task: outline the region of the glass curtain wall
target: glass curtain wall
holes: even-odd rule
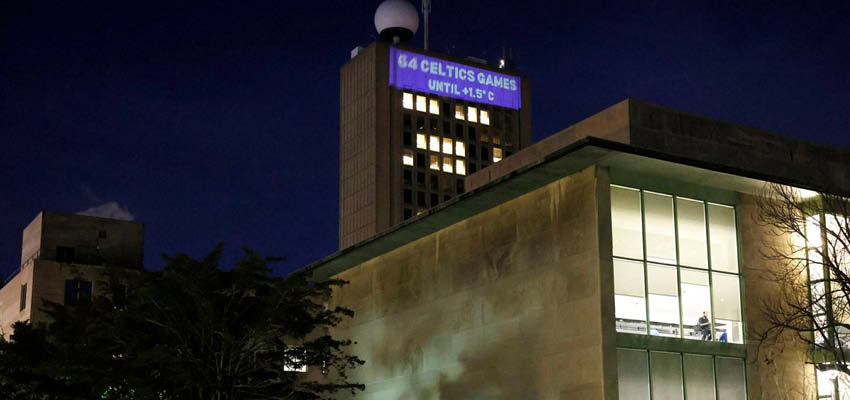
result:
[[[620,399],[639,400],[746,400],[747,396],[746,388],[745,365],[743,359],[727,357],[618,348],[617,352],[618,366],[618,389]]]
[[[613,185],[611,189],[612,242],[614,258],[616,325],[619,332],[741,343],[743,338],[737,234],[734,207],[666,194]]]

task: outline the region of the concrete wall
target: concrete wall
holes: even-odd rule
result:
[[[355,309],[356,316],[337,327],[333,334],[358,340],[352,351],[367,362],[355,371],[353,378],[367,385],[363,399],[513,398],[534,399],[617,399],[614,323],[613,309],[608,180],[606,171],[589,168],[340,273],[337,277],[351,282],[335,293],[331,302]]]
[[[33,294],[33,266],[31,263],[26,266],[0,289],[0,334],[4,335],[7,339],[12,332],[12,324],[17,321],[29,320],[31,316]],[[27,291],[26,308],[20,311],[21,286],[27,283]]]
[[[756,219],[759,213],[756,198],[751,195],[741,194],[737,209],[741,251],[744,300],[743,309],[748,335],[747,373],[748,377],[748,391],[750,399],[810,399],[815,397],[816,388],[813,365],[809,363],[807,348],[792,335],[786,335],[781,341],[760,343],[756,340],[757,334],[769,326],[763,316],[764,308],[762,302],[775,296],[778,291],[776,284],[769,276],[770,271],[782,267],[767,259],[763,255],[767,245],[773,248],[789,248],[790,240],[786,237],[780,237],[770,234],[769,228],[758,223]]]

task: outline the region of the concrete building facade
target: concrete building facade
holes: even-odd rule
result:
[[[70,305],[82,298],[105,293],[102,274],[105,267],[117,267],[140,270],[143,266],[144,227],[142,223],[97,217],[45,211],[38,214],[32,222],[23,230],[20,268],[0,287],[0,332],[8,338],[12,331],[12,324],[18,321],[29,321],[33,324],[47,322],[47,316],[43,310],[47,302]]]
[[[355,379],[367,385],[362,398],[469,399],[510,398],[557,399],[789,399],[833,398],[809,357],[809,349],[792,340],[782,343],[759,343],[754,336],[766,325],[760,300],[778,293],[765,274],[778,266],[763,258],[764,245],[789,243],[757,223],[758,199],[768,182],[844,195],[850,194],[849,152],[628,99],[466,178],[465,193],[370,239],[348,247],[309,266],[316,279],[337,278],[351,282],[334,293],[332,304],[353,308],[356,317],[338,326],[333,334],[358,341],[352,351],[368,363],[355,371]]]
[[[343,248],[373,236],[451,198],[464,191],[466,176],[508,157],[531,144],[530,80],[513,71],[484,64],[479,60],[461,59],[429,51],[377,41],[365,48],[358,48],[340,71],[340,182],[339,245]],[[459,99],[457,95],[441,94],[435,91],[412,90],[394,82],[391,72],[391,54],[395,48],[418,56],[484,71],[512,76],[518,80],[521,103],[517,109],[487,103],[485,99]]]

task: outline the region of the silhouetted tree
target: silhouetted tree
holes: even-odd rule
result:
[[[763,254],[777,267],[770,270],[768,278],[774,285],[776,296],[761,299],[764,319],[767,323],[756,336],[760,343],[781,343],[789,337],[811,350],[809,357],[842,373],[840,377],[847,377],[850,372],[849,356],[850,338],[850,202],[847,198],[826,193],[815,193],[777,184],[769,184],[759,203],[759,220],[775,237],[765,243]]]
[[[249,249],[231,270],[222,270],[219,266],[223,246],[219,245],[203,259],[196,260],[183,254],[167,258],[163,271],[130,271],[108,268],[102,283],[108,288],[109,296],[99,296],[71,307],[50,303],[48,310],[53,322],[41,329],[19,324],[10,343],[0,344],[0,356],[10,362],[26,354],[25,347],[33,348],[39,356],[9,372],[0,372],[0,389],[6,390],[6,383],[30,385],[31,399],[75,398],[132,399],[321,399],[341,390],[355,393],[365,386],[349,381],[346,372],[364,362],[345,351],[351,341],[332,338],[327,330],[354,313],[344,308],[327,309],[326,302],[333,287],[343,285],[345,281],[310,282],[305,273],[296,273],[285,278],[272,276],[268,263],[280,260],[261,257]]]

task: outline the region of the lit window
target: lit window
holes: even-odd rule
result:
[[[485,110],[481,110],[480,119],[480,123],[484,125],[490,125],[489,112]]]
[[[455,106],[455,118],[460,120],[464,120],[465,119],[463,105],[459,105],[459,104]]]
[[[439,164],[439,159],[437,155],[430,155],[430,169],[434,170],[438,170],[440,169]]]
[[[493,163],[501,161],[503,157],[502,154],[502,149],[500,148],[495,148],[494,146],[493,151]]]
[[[486,143],[490,141],[490,137],[486,134],[482,134],[481,136],[480,134],[480,141]]]
[[[425,112],[427,111],[426,104],[426,97],[417,95],[416,98],[416,110],[418,111]]]
[[[460,175],[466,175],[465,161],[458,159],[455,163],[455,169],[457,174]]]
[[[465,157],[465,147],[464,142],[460,141],[456,141],[455,144],[455,153],[456,155],[461,157]]]
[[[478,111],[476,107],[468,107],[467,112],[467,120],[470,122],[478,122],[478,117],[477,113]]]
[[[430,136],[430,146],[429,146],[431,151],[439,152],[440,150],[440,138],[437,136]]]
[[[452,139],[448,138],[443,138],[443,147],[442,149],[443,153],[448,154],[452,154],[453,148],[453,146]]]
[[[403,164],[408,166],[412,166],[414,165],[414,161],[413,152],[411,151],[405,151],[403,155]]]
[[[426,135],[422,134],[417,134],[417,139],[416,145],[418,149],[427,149],[427,142]]]
[[[413,95],[410,93],[405,92],[403,93],[402,102],[403,108],[408,109],[413,109]]]
[[[440,114],[439,105],[439,104],[438,100],[434,99],[430,99],[429,102],[429,111],[431,114],[438,115]]]
[[[740,279],[737,256],[737,239],[734,208],[681,197],[615,186],[611,186],[611,214],[614,263],[615,310],[616,328],[619,332],[667,336],[718,342],[743,343],[743,328]],[[711,243],[706,240],[706,230],[710,231]]]
[[[500,137],[496,136],[493,136],[492,139],[493,144],[497,145],[502,143],[501,142]]]
[[[443,157],[443,172],[452,173],[453,171],[453,167],[451,157]]]

